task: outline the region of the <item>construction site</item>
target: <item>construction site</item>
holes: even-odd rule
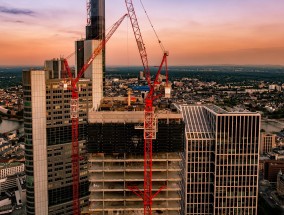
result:
[[[153,81],[149,68],[147,54],[132,0],[126,0],[125,2],[128,13],[120,19],[119,23],[114,25],[117,28],[125,17],[130,19],[143,67],[144,83],[150,89],[134,99],[131,96],[131,90],[128,91],[128,97],[106,98],[102,95],[99,100],[93,102],[93,107],[88,114],[87,148],[88,156],[88,168],[90,187],[89,207],[84,209],[82,213],[102,215],[164,214],[171,215],[183,214],[184,190],[184,159],[182,155],[184,151],[184,132],[185,126],[180,113],[170,109],[170,104],[165,108],[159,107],[160,94],[163,90],[163,96],[170,98],[170,89],[168,81],[167,61],[168,53],[162,45],[148,15],[146,15],[154,30],[163,52],[162,62],[157,70]],[[106,37],[102,39],[103,47],[112,34],[108,33]],[[90,11],[97,5],[90,1]],[[91,25],[94,17],[90,14]],[[104,59],[100,68],[104,69]],[[102,19],[95,18],[95,22],[99,20],[103,23]],[[93,31],[87,30],[87,36]],[[160,74],[164,68],[165,75]],[[99,9],[104,10],[101,3]],[[93,95],[99,93],[93,90]],[[105,31],[101,31],[93,34],[98,34]],[[146,13],[144,6],[140,0],[142,6]],[[163,76],[166,81],[162,83]],[[109,32],[113,34],[115,30]],[[85,44],[84,49],[88,49]]]
[[[68,68],[67,59],[64,63],[70,78],[73,91],[71,110],[72,121],[73,173],[79,173],[76,169],[79,155],[74,149],[78,148],[78,119],[77,112],[79,100],[76,84],[80,77],[91,77],[93,88],[93,104],[88,113],[87,148],[88,158],[88,170],[90,186],[89,206],[83,209],[82,213],[102,215],[113,215],[142,214],[146,215],[157,214],[163,214],[172,215],[183,214],[184,190],[184,160],[182,155],[184,151],[184,124],[181,114],[171,109],[169,105],[164,108],[159,107],[159,101],[162,96],[170,98],[170,86],[168,78],[168,68],[167,61],[168,53],[164,48],[154,28],[142,2],[140,2],[155,33],[162,51],[162,61],[155,74],[153,81],[148,62],[148,58],[132,0],[124,0],[128,12],[115,23],[109,32],[105,35],[105,16],[104,0],[88,1],[87,7],[88,15],[88,24],[86,28],[86,40],[76,42],[76,56],[77,74],[75,80]],[[131,96],[131,90],[128,90],[128,98],[104,98],[105,45],[125,18],[130,19],[139,54],[143,65],[144,86],[149,86],[147,90],[133,100]],[[79,204],[76,200],[79,195],[76,189],[79,180],[77,175],[73,174],[73,205],[75,215]],[[165,83],[161,82],[165,77]],[[161,76],[164,70],[165,75]],[[81,54],[83,49],[85,54]]]
[[[125,105],[117,106],[118,110],[112,111],[106,111],[90,112],[88,117],[89,121],[87,150],[89,154],[88,161],[88,166],[90,186],[90,206],[89,210],[94,214],[144,214],[143,209],[143,200],[131,190],[131,187],[136,187],[143,188],[144,180],[144,140],[143,133],[144,111],[117,111],[123,107],[129,107],[127,104]],[[184,161],[182,155],[184,148],[184,123],[180,114],[169,110],[161,110],[156,112],[157,120],[157,134],[152,143],[153,150],[152,165],[152,189],[153,193],[160,192],[153,200],[152,207],[153,214],[167,214],[172,215],[181,214],[181,202],[183,198],[183,181]]]
[[[26,207],[27,215],[78,215],[82,214],[105,215],[171,215],[200,214],[257,214],[258,188],[258,173],[260,121],[260,114],[247,112],[229,112],[214,105],[192,105],[171,103],[171,85],[168,72],[168,61],[169,53],[165,48],[141,0],[140,4],[150,24],[162,52],[159,66],[150,67],[148,55],[132,0],[124,0],[126,11],[105,33],[105,0],[87,0],[87,13],[86,38],[75,41],[75,52],[67,57],[46,61],[44,70],[35,70],[23,71],[25,145],[27,201]],[[106,44],[126,18],[130,21],[143,69],[136,74],[140,77],[134,85],[122,85],[125,93],[106,98],[105,92],[113,86],[105,84]],[[69,67],[68,59],[75,54],[75,68]],[[152,46],[150,52],[154,51]]]
[[[105,32],[105,0],[87,0],[87,14],[86,37],[75,42],[75,52],[65,58],[46,60],[44,70],[40,71],[32,70],[23,72],[24,93],[26,145],[27,175],[27,215],[39,214],[43,215],[58,214],[132,215],[136,214],[153,215],[157,214],[172,215],[184,215],[184,172],[184,138],[185,126],[181,115],[167,99],[171,97],[171,90],[169,81],[167,60],[169,53],[165,49],[141,1],[141,5],[152,27],[162,51],[160,65],[151,72],[148,62],[148,57],[132,0],[125,0],[126,13]],[[138,86],[144,89],[133,97],[130,86],[128,90],[128,97],[118,97],[108,98],[104,96],[105,84],[105,55],[106,45],[125,18],[130,20],[143,68],[143,71],[137,71],[137,75],[144,76]],[[69,66],[68,59],[75,55],[75,69]]]

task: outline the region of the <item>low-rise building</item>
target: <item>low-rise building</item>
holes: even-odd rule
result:
[[[3,179],[1,178],[6,178],[7,176],[11,176],[17,174],[18,174],[25,171],[25,167],[23,163],[3,163],[1,164],[0,165],[0,178]]]
[[[272,148],[276,147],[276,135],[274,134],[270,134],[262,133],[261,135],[260,150],[260,154],[264,154],[268,153],[272,151]]]
[[[282,160],[267,160],[265,161],[264,162],[264,179],[269,181],[270,182],[277,182],[277,176],[280,170],[284,170],[284,161]]]

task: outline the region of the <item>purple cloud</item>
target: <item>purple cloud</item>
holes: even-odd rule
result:
[[[35,12],[31,10],[27,9],[21,9],[13,8],[9,8],[1,6],[0,7],[0,13],[3,13],[15,15],[24,15],[31,16],[35,15]]]

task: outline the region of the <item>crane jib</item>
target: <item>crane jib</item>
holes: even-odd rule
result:
[[[138,43],[137,41],[139,51],[141,52],[145,49],[144,48],[142,44],[139,40]]]

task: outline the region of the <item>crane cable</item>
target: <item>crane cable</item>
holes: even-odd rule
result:
[[[129,68],[130,66],[129,61],[130,63],[129,56],[129,22],[127,18],[127,62],[128,74],[129,72]]]
[[[153,25],[147,12],[145,8],[143,2],[142,4],[142,0],[140,0],[140,2],[144,11],[151,26],[156,36],[160,46],[163,52],[164,53],[165,53],[165,49],[160,39],[159,38],[159,37]]]

